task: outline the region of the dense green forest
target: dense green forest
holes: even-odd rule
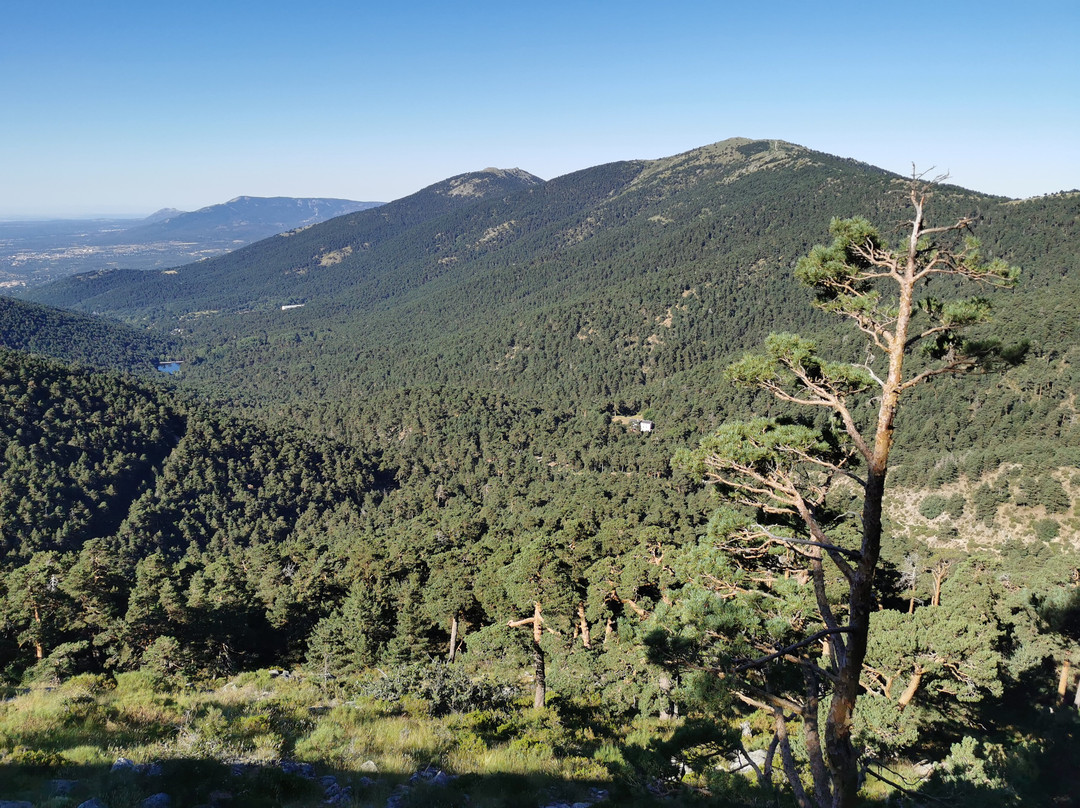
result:
[[[109,319],[78,314],[65,310],[0,296],[0,348],[48,356],[76,364],[135,373],[152,371],[160,360],[171,358],[179,349],[174,339],[157,331],[137,329]]]
[[[756,750],[780,758],[770,715],[718,684],[712,637],[736,637],[720,656],[751,653],[753,636],[782,637],[813,604],[799,578],[775,574],[754,601],[725,556],[712,491],[672,458],[733,418],[761,414],[823,428],[768,396],[724,382],[724,368],[776,331],[799,331],[840,362],[865,362],[867,340],[829,321],[791,276],[795,262],[827,237],[832,217],[863,215],[894,239],[906,213],[903,177],[780,142],[734,140],[664,160],[610,164],[545,182],[519,171],[466,174],[405,198],[167,273],[101,272],[34,290],[37,300],[119,318],[126,326],[40,306],[5,304],[0,382],[4,462],[0,490],[0,668],[10,683],[54,682],[75,675],[139,672],[174,685],[274,666],[350,683],[382,670],[390,691],[420,687],[407,673],[449,659],[467,680],[508,686],[528,702],[595,711],[613,726],[653,720],[650,739],[607,754],[606,769],[642,789],[660,782],[733,801],[771,799],[765,771],[752,781],[722,775],[714,762]],[[915,391],[898,416],[875,611],[855,734],[868,759],[913,777],[912,763],[934,760],[935,774],[893,792],[1009,803],[1068,792],[1072,781],[1051,773],[1077,728],[1056,704],[1075,693],[1068,667],[1080,664],[1078,622],[1080,439],[1076,403],[1079,193],[1016,202],[938,185],[929,208],[935,222],[972,217],[985,254],[1022,268],[1016,290],[975,290],[993,305],[994,317],[971,332],[1010,360]],[[185,360],[175,379],[120,375],[166,357]],[[949,277],[924,289],[946,299],[973,294]],[[717,603],[746,608],[736,623]]]

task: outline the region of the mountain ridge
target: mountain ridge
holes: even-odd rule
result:
[[[339,215],[376,206],[382,203],[317,198],[267,197],[243,196],[189,213],[165,207],[143,219],[113,219],[0,222],[0,287],[16,290],[87,271],[97,271],[103,268],[163,269],[225,254],[230,250],[280,232],[311,225]]]
[[[155,213],[154,220],[96,239],[99,244],[129,243],[132,238],[138,241],[168,241],[195,238],[206,239],[208,235],[223,234],[232,241],[248,243],[288,230],[312,224],[338,216],[379,206],[380,202],[363,202],[332,198],[261,197],[241,195],[222,203],[210,205],[191,212],[180,212],[158,219]]]

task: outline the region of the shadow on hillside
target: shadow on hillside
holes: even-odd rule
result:
[[[208,735],[183,758],[159,745],[176,737],[177,727],[147,709],[139,722],[123,721],[120,711],[107,711],[108,722],[96,723],[99,709],[86,700],[68,703],[66,719],[20,733],[20,745],[0,757],[0,801],[23,801],[37,808],[74,808],[94,799],[99,808],[245,808],[327,806],[522,808],[557,806],[615,806],[633,808],[716,806],[778,808],[795,804],[786,788],[763,788],[751,777],[722,770],[732,745],[689,721],[685,733],[649,733],[619,740],[603,711],[563,703],[558,714],[564,735],[544,731],[555,718],[555,710],[521,714],[516,723],[477,712],[493,720],[450,725],[422,742],[416,727],[395,730],[412,743],[407,757],[384,751],[377,768],[354,750],[361,733],[349,737],[323,733],[318,762],[224,763],[231,753],[226,735]],[[1037,722],[1028,717],[1024,732],[1012,731],[995,740],[989,735],[954,746],[949,762],[927,779],[913,781],[883,767],[867,778],[865,806],[937,806],[992,808],[1020,805],[1076,805],[1080,787],[1080,722],[1071,710],[1040,710]],[[80,755],[100,761],[103,748],[142,750],[136,754],[152,756],[154,748],[162,748],[160,762],[138,764],[123,760],[89,764],[70,763]],[[484,772],[459,776],[440,768],[450,741],[457,750],[476,744],[467,768]],[[212,700],[203,705],[206,717],[230,708],[225,702]],[[379,715],[354,715],[356,726],[378,723]],[[699,775],[680,783],[679,779],[696,761]],[[544,769],[543,761],[559,759],[558,774]],[[269,728],[247,716],[261,733]],[[287,756],[294,752],[291,744],[279,752]],[[329,708],[307,708],[319,716]],[[333,759],[358,762],[335,766]],[[891,795],[882,780],[897,788]],[[497,748],[505,757],[489,757]]]
[[[657,805],[652,799],[641,800],[606,783],[569,780],[537,774],[499,773],[456,777],[433,767],[409,774],[350,771],[308,764],[228,764],[206,759],[172,759],[155,764],[121,768],[105,765],[60,765],[44,760],[22,764],[0,764],[0,801],[26,802],[34,806],[77,806],[92,799],[105,808],[196,808],[266,808],[270,806],[395,806],[401,808],[420,806],[513,808],[562,804]],[[674,806],[680,803],[665,799],[664,805]]]
[[[251,808],[322,806],[383,806],[397,808],[495,808],[611,806],[638,808],[723,805],[727,808],[795,805],[788,794],[757,788],[747,779],[744,786],[713,795],[703,790],[648,791],[614,783],[564,779],[540,774],[497,773],[456,777],[432,768],[408,775],[358,772],[301,764],[228,764],[204,759],[175,759],[139,769],[112,770],[106,766],[0,764],[0,802],[13,801],[52,808],[74,808],[92,799],[105,808]],[[1011,786],[958,785],[916,788],[883,800],[867,799],[861,804],[868,808],[875,806],[972,806],[991,808],[1025,804],[1025,799]],[[1067,806],[1076,804],[1074,793],[1044,791],[1034,805]]]

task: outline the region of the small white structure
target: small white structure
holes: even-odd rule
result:
[[[652,432],[654,428],[654,422],[646,420],[642,420],[639,424],[639,432],[645,433]]]
[[[281,311],[285,311],[300,308],[306,305],[302,303],[300,304],[286,304],[281,306]]]

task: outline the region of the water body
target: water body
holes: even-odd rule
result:
[[[172,362],[158,363],[157,370],[171,375],[179,372],[181,367],[181,362],[177,361]]]

